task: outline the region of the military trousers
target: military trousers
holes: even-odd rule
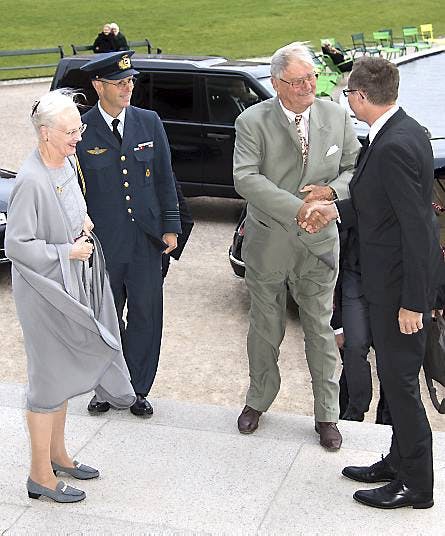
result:
[[[312,380],[315,420],[322,422],[338,422],[339,412],[339,388],[336,376],[336,367],[338,352],[333,331],[330,325],[333,306],[333,293],[338,272],[338,241],[334,243],[335,268],[330,267],[309,251],[306,245],[295,237],[292,243],[292,251],[285,269],[267,273],[260,273],[253,268],[246,258],[246,283],[250,294],[251,304],[249,315],[250,322],[247,340],[247,348],[249,363],[250,384],[246,398],[247,405],[259,411],[267,411],[279,391],[281,379],[278,363],[280,345],[284,337],[286,321],[286,306],[288,290],[299,307],[299,314],[305,338],[305,352]]]
[[[128,262],[112,262],[107,264],[110,282],[114,297],[120,328],[124,356],[131,376],[131,382],[136,393],[146,396],[150,390],[154,381],[158,366],[162,332],[163,312],[163,302],[161,260],[161,253],[147,238],[143,241],[138,241],[131,258]]]

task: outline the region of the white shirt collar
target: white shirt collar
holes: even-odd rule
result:
[[[309,106],[305,111],[300,114],[296,114],[296,113],[290,110],[285,107],[280,99],[279,98],[279,102],[282,109],[289,121],[289,123],[291,123],[295,122],[296,115],[302,115],[303,119],[305,120],[305,124],[308,125],[309,124],[310,108]]]
[[[369,132],[369,140],[371,144],[379,131],[384,125],[399,109],[399,105],[394,105],[377,119],[371,126]]]
[[[98,101],[98,108],[100,112],[110,129],[111,130],[113,129],[112,125],[112,121],[116,118],[113,117],[104,110],[100,103],[100,101]],[[126,108],[123,108],[119,115],[116,117],[120,122],[118,126],[118,130],[120,133],[122,137],[123,135],[124,130],[125,116]]]

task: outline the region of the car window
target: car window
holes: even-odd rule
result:
[[[206,90],[209,119],[211,123],[226,124],[233,124],[237,116],[248,107],[262,100],[254,90],[249,85],[247,81],[240,77],[209,77],[206,78]]]
[[[162,120],[168,120],[197,122],[198,119],[194,104],[194,78],[192,74],[176,73],[152,73],[152,109],[158,113]]]
[[[140,73],[136,78],[136,80],[131,100],[131,104],[138,107],[145,109],[152,109],[151,100],[151,84],[152,78],[150,73]]]

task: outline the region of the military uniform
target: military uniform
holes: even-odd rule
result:
[[[82,119],[88,127],[77,147],[77,153],[85,184],[85,195],[89,214],[95,225],[95,231],[102,244],[120,323],[124,353],[135,392],[145,397],[149,391],[155,378],[159,356],[162,328],[162,289],[161,256],[166,246],[161,237],[166,233],[181,233],[177,196],[171,167],[169,146],[161,121],[156,113],[131,106],[125,108],[124,130],[121,145],[113,133],[96,104]],[[114,77],[106,60],[99,60],[96,78],[107,69],[104,78]],[[128,77],[135,72],[124,63],[123,75]],[[125,304],[127,304],[127,316],[125,324],[122,317]],[[124,53],[111,54],[119,59]],[[118,60],[110,58],[114,66]]]

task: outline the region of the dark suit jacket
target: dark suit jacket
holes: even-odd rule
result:
[[[350,184],[351,199],[337,202],[341,220],[346,226],[355,225],[358,231],[363,288],[366,299],[371,303],[391,305],[419,312],[427,312],[432,306],[435,290],[439,283],[443,266],[435,226],[435,218],[431,204],[434,173],[432,148],[423,128],[400,108],[380,130],[358,165]]]
[[[161,240],[164,233],[181,233],[178,203],[174,179],[171,167],[169,146],[163,126],[156,113],[130,106],[126,110],[123,140],[121,147],[96,106],[83,116],[83,122],[89,125],[77,147],[77,153],[86,183],[86,199],[89,213],[95,225],[95,231],[101,241],[107,262],[114,260],[128,263],[134,247],[135,229],[146,234],[161,250],[163,246]]]

